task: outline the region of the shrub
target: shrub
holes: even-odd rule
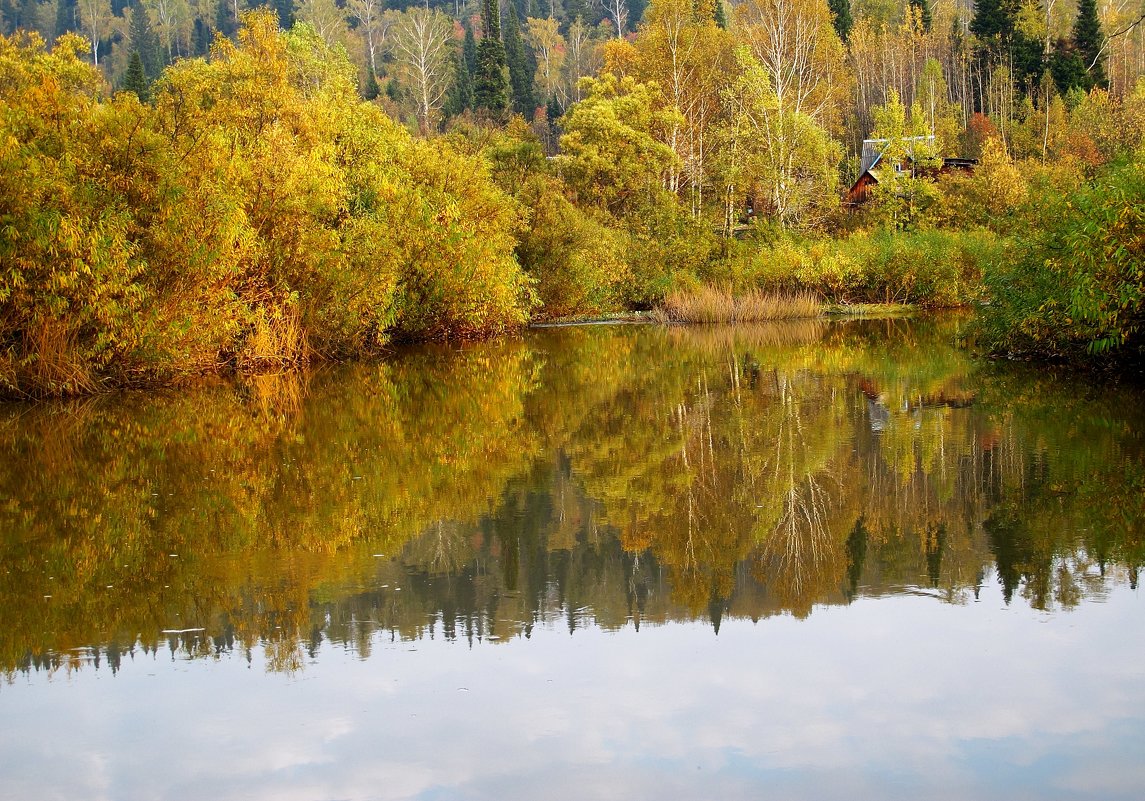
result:
[[[0,393],[19,396],[92,391],[102,385],[170,380],[181,374],[228,367],[246,370],[375,350],[393,332],[412,338],[493,334],[523,323],[533,302],[531,283],[513,255],[520,209],[492,183],[483,158],[463,156],[441,142],[416,142],[375,107],[359,100],[346,53],[329,47],[306,24],[282,34],[271,11],[246,13],[237,42],[217,39],[209,60],[187,59],[169,67],[156,85],[154,106],[141,104],[131,92],[101,99],[102,77],[79,58],[87,46],[78,36],[63,36],[50,54],[35,35],[0,38],[0,272]]]
[[[1043,198],[1043,228],[1033,230],[1019,242],[1018,259],[997,262],[985,277],[991,301],[981,318],[977,331],[980,343],[991,351],[1069,358],[1108,354],[1126,348],[1140,355],[1145,328],[1145,163],[1139,158],[1116,165],[1096,180],[1062,199],[1052,195]]]

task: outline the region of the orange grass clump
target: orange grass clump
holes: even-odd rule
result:
[[[821,316],[824,308],[819,299],[810,293],[776,294],[753,290],[738,295],[725,288],[704,287],[693,291],[677,291],[668,295],[654,317],[662,322],[715,323],[732,323],[795,319],[807,319]]]

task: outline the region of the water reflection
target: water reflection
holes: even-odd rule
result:
[[[183,658],[262,653],[270,671],[297,671],[331,643],[367,657],[379,637],[497,642],[532,635],[536,626],[615,629],[682,620],[758,619],[909,590],[963,604],[995,575],[1006,600],[1042,609],[1069,608],[1135,581],[1145,555],[1145,456],[1141,394],[1118,388],[1095,389],[1041,372],[972,362],[951,346],[961,322],[950,319],[701,329],[602,327],[536,332],[517,340],[407,351],[384,363],[257,378],[160,396],[143,394],[0,410],[0,663],[7,673],[118,664],[130,655],[168,651]]]

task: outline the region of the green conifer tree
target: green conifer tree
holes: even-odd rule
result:
[[[714,19],[718,27],[727,31],[728,25],[728,21],[724,5],[722,0],[716,0],[715,7]]]
[[[443,107],[443,112],[446,117],[456,116],[471,108],[473,103],[473,82],[464,55],[455,51],[451,56],[455,78],[446,97]]]
[[[593,9],[590,5],[589,0],[565,0],[564,4],[565,16],[569,25],[577,19],[579,19],[587,25],[592,25],[594,17],[593,14]]]
[[[471,26],[466,25],[462,52],[465,65],[471,77],[475,74],[477,65],[477,44]]]
[[[970,31],[984,41],[1007,37],[1013,28],[1013,20],[1006,3],[1002,0],[976,0],[974,15],[970,23]]]
[[[500,18],[498,0],[483,0],[482,21],[483,37],[477,46],[476,57],[476,67],[473,78],[474,105],[476,109],[482,109],[496,117],[502,116],[509,107],[509,95],[508,74],[505,49],[501,41],[500,30]]]
[[[635,28],[643,17],[648,5],[648,0],[625,0],[628,10],[628,27]]]
[[[216,10],[215,29],[220,32],[225,36],[231,37],[237,32],[237,22],[233,17],[231,11],[231,3],[227,0],[218,0]]]
[[[833,23],[836,31],[841,40],[846,41],[853,26],[853,19],[850,4],[850,0],[829,0],[829,7],[833,15]]]
[[[372,67],[367,69],[367,73],[366,80],[363,87],[362,92],[363,99],[368,100],[373,100],[377,98],[381,92],[381,88],[378,82],[377,77]]]
[[[192,40],[191,45],[193,54],[197,56],[206,54],[209,51],[210,45],[213,40],[213,31],[204,19],[196,18],[193,23],[192,30]]]
[[[287,30],[293,25],[294,19],[294,5],[293,0],[271,0],[271,6],[277,13],[280,27]]]
[[[911,7],[918,10],[920,20],[925,31],[930,31],[933,23],[933,18],[929,0],[908,0]]]
[[[1076,52],[1080,57],[1089,75],[1091,86],[1106,87],[1108,83],[1104,72],[1102,48],[1104,43],[1096,6],[1096,0],[1078,0],[1078,14],[1073,30],[1072,40]]]
[[[121,86],[122,90],[133,93],[142,101],[147,102],[150,98],[150,87],[144,69],[143,63],[138,50],[133,50]]]
[[[514,3],[510,2],[504,33],[504,48],[509,72],[512,95],[513,110],[531,120],[535,111],[536,105],[534,94],[534,75],[537,67],[530,58],[521,34],[519,17]]]
[[[149,81],[153,81],[163,69],[164,63],[162,56],[162,50],[158,36],[151,27],[148,16],[140,0],[135,0],[131,6],[129,28],[129,39],[132,50],[138,53],[146,76]]]
[[[55,35],[57,37],[68,31],[75,30],[79,27],[76,21],[76,15],[77,5],[76,0],[59,0],[57,7],[57,15],[55,29]]]

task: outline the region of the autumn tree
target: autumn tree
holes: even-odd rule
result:
[[[109,0],[78,0],[78,10],[83,23],[83,28],[90,41],[92,62],[94,66],[99,66],[99,49],[101,41],[108,35],[113,20],[113,16]]]
[[[729,36],[715,24],[712,6],[696,6],[689,0],[661,0],[650,7],[635,44],[636,57],[640,79],[660,87],[669,124],[662,134],[662,142],[677,155],[678,170],[672,168],[667,177],[667,188],[673,193],[687,193],[689,208],[693,216],[699,216],[713,147],[709,134],[720,113],[720,93],[727,80],[731,62]]]
[[[747,0],[736,9],[742,41],[768,76],[779,112],[806,115],[818,124],[829,128],[836,123],[846,82],[843,70],[843,49],[833,25],[832,15],[824,0]]]
[[[566,41],[559,31],[557,20],[550,18],[543,19],[527,18],[527,40],[536,56],[537,66],[535,77],[535,84],[541,91],[546,102],[558,96],[561,82],[561,74],[566,52]]]
[[[379,68],[379,59],[386,44],[386,33],[390,25],[383,13],[385,3],[381,0],[347,0],[346,8],[356,25],[355,29],[362,38],[365,46],[368,71],[376,76]]]
[[[675,154],[654,136],[653,132],[664,125],[663,113],[657,112],[656,90],[629,77],[622,79],[605,72],[599,79],[587,81],[587,96],[570,109],[564,120],[559,165],[563,175],[582,203],[599,205],[618,215],[624,215],[642,196],[655,195],[664,173],[678,164]]]
[[[767,210],[782,225],[806,225],[821,218],[819,198],[833,198],[836,179],[824,165],[838,160],[828,132],[838,121],[845,84],[842,47],[825,0],[748,0],[737,8],[738,33],[743,45],[739,58],[742,74],[733,94],[739,125],[747,124],[754,135],[755,180],[759,183]]]
[[[316,32],[328,46],[343,43],[347,35],[346,20],[343,9],[339,8],[333,0],[299,0],[297,7],[297,18],[313,26]]]
[[[615,29],[617,38],[623,38],[628,26],[629,10],[627,0],[593,0],[594,4],[598,6],[605,16],[612,24]]]
[[[399,83],[413,101],[419,129],[423,135],[429,132],[435,124],[443,102],[454,78],[452,53],[453,33],[453,22],[440,11],[414,6],[405,11],[394,26],[391,45],[396,64]]]
[[[784,106],[772,85],[770,75],[745,47],[738,50],[739,76],[727,94],[731,107],[725,134],[735,145],[736,155],[733,161],[725,163],[725,168],[756,195],[761,211],[785,227],[814,227],[838,202],[837,191],[838,173],[836,166],[841,155],[840,148],[813,116]],[[725,225],[729,225],[730,208],[725,213]]]

